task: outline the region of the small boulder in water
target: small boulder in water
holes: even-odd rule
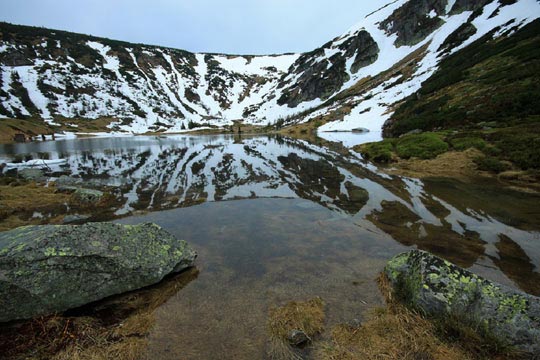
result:
[[[298,347],[300,347],[308,343],[310,340],[309,336],[303,331],[302,330],[294,329],[288,335],[287,339],[289,343],[293,346]]]
[[[493,336],[503,343],[537,356],[540,355],[540,298],[525,293],[488,280],[470,272],[427,252],[414,250],[398,255],[389,261],[385,268],[384,273],[388,279],[396,296],[403,301],[431,316],[442,319],[457,317],[462,322]]]
[[[150,223],[138,225],[123,225],[111,223],[89,223],[81,226],[71,225],[60,226],[50,225],[21,227],[0,234],[0,322],[22,319],[63,311],[80,306],[114,295],[134,290],[160,282],[167,274],[179,272],[192,266],[196,257],[195,251],[184,241],[179,240],[157,225]]]
[[[32,181],[37,181],[44,180],[44,174],[42,170],[41,169],[33,168],[25,168],[23,169],[19,169],[17,174],[25,180]]]
[[[90,189],[80,188],[78,188],[73,194],[73,198],[77,201],[84,204],[93,204],[98,202],[103,198],[104,194],[102,191]]]

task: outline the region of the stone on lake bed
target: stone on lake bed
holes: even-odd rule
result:
[[[311,341],[311,340],[307,334],[303,331],[302,330],[294,329],[288,334],[287,339],[288,341],[292,346],[299,347]]]
[[[67,225],[68,224],[75,224],[83,222],[89,219],[91,217],[88,215],[83,215],[74,214],[70,215],[67,215],[63,218],[62,223]]]
[[[429,253],[417,249],[396,256],[388,262],[384,271],[395,293],[399,299],[429,315],[442,319],[455,318],[478,329],[482,332],[494,336],[503,343],[525,352],[540,356],[540,298],[502,285],[483,278]]]
[[[0,233],[0,322],[31,318],[36,316],[59,312],[84,305],[110,296],[145,287],[159,282],[168,274],[179,272],[192,266],[197,255],[193,249],[184,241],[180,241],[156,224],[125,225],[110,223],[89,223],[81,226],[71,225],[58,226],[54,225],[27,226]]]
[[[18,175],[24,179],[30,181],[36,181],[44,179],[44,174],[42,170],[37,168],[25,168],[18,170]]]
[[[78,188],[73,194],[74,198],[81,203],[83,203],[90,204],[99,202],[102,198],[103,198],[104,194],[102,191],[90,189],[80,188]]]

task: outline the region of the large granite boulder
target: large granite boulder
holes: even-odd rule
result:
[[[540,356],[540,298],[522,292],[490,281],[457,266],[451,263],[424,251],[414,250],[395,256],[386,266],[384,272],[391,284],[395,295],[404,302],[430,315],[438,317],[457,317],[464,322],[474,326],[486,333],[496,336],[499,340],[520,350]]]
[[[196,254],[185,241],[178,240],[157,225],[149,223],[134,226],[109,223],[91,223],[78,226],[71,225],[61,226],[48,225],[23,227],[0,233],[0,322],[29,318],[45,314],[62,311],[89,303],[113,295],[137,289],[157,283],[170,273],[179,272],[193,265]]]

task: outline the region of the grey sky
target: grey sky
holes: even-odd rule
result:
[[[363,1],[359,0],[328,1],[320,0],[146,0],[0,0],[0,20],[20,24],[46,27],[134,42],[167,46],[198,52],[218,52],[240,54],[259,54],[310,51],[344,32],[370,12],[386,4],[386,0]]]

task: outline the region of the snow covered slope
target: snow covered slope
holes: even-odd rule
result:
[[[396,0],[368,16],[342,36],[309,53],[265,56],[239,56],[215,54],[196,54],[180,50],[128,43],[58,31],[0,23],[0,116],[12,118],[38,117],[50,123],[63,122],[73,118],[84,119],[112,118],[111,129],[140,133],[148,131],[162,131],[175,132],[198,126],[225,126],[238,119],[253,124],[264,125],[281,120],[287,124],[311,121],[321,121],[320,131],[348,130],[360,127],[372,130],[371,140],[376,139],[384,122],[389,118],[396,103],[419,90],[422,82],[434,73],[441,59],[489,33],[495,36],[506,36],[540,16],[540,3],[536,0]]]

